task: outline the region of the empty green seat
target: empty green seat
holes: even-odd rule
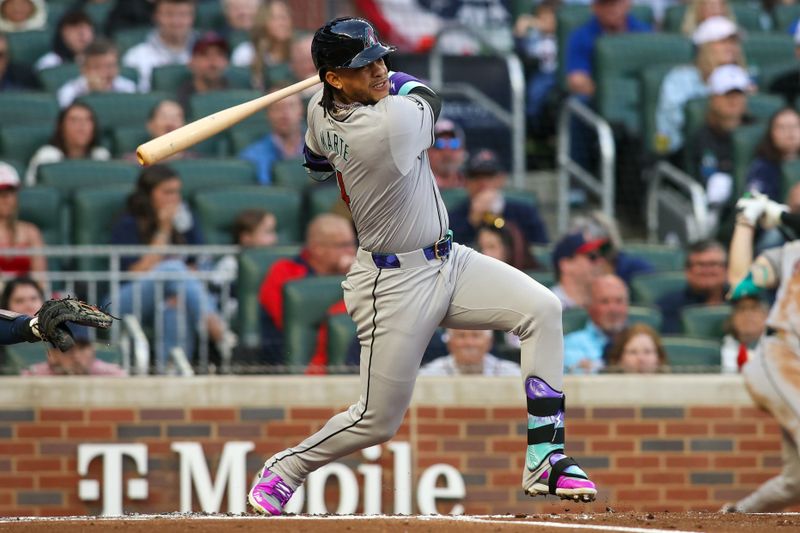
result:
[[[535,192],[533,191],[522,189],[507,188],[503,190],[504,196],[515,201],[524,203],[536,207],[538,206],[538,200]]]
[[[674,272],[663,272],[635,275],[631,282],[632,293],[631,300],[639,304],[648,305],[654,305],[659,298],[668,293],[680,290],[686,285],[685,273],[676,271]]]
[[[166,92],[174,94],[182,83],[191,78],[191,72],[187,65],[179,64],[171,64],[157,67],[153,69],[151,80],[151,89],[153,90]]]
[[[344,278],[339,276],[319,276],[290,282],[285,285],[283,291],[284,331],[285,361],[293,371],[301,371],[301,367],[307,365],[315,349],[318,327],[326,319],[328,308],[343,297],[343,291],[340,285]]]
[[[115,185],[127,185],[132,187],[136,181],[139,173],[139,168],[132,163],[118,161],[66,160],[60,162],[41,165],[38,169],[38,176],[37,183],[58,188],[66,195],[88,188],[96,186]]]
[[[555,273],[551,271],[533,270],[526,270],[525,272],[528,276],[532,278],[541,284],[549,288],[553,287],[556,284]]]
[[[597,91],[596,98],[598,113],[611,122],[624,124],[630,132],[639,132],[641,128],[641,73],[644,68],[657,63],[674,64],[690,62],[692,54],[691,42],[679,35],[650,33],[632,33],[602,37],[596,42],[595,57],[595,77],[597,81]]]
[[[450,188],[448,189],[441,189],[440,192],[443,202],[448,211],[451,211],[468,199],[468,192],[463,188]]]
[[[222,8],[221,2],[198,2],[196,8],[196,14],[194,23],[195,27],[204,30],[215,30],[226,25],[224,14]]]
[[[273,165],[272,172],[272,182],[274,185],[298,190],[303,190],[313,182],[306,171],[306,168],[302,166],[305,160],[301,157],[278,161]]]
[[[542,270],[553,270],[552,255],[553,245],[545,245],[537,244],[529,246],[529,250],[531,254],[541,266]]]
[[[182,183],[182,191],[185,197],[190,197],[198,191],[208,189],[216,189],[232,187],[257,185],[255,170],[249,162],[237,159],[212,159],[186,159],[167,162],[180,176]]]
[[[341,201],[341,195],[338,187],[334,184],[324,184],[310,187],[307,191],[308,197],[308,220],[312,219],[318,215],[325,213],[331,212],[335,205]]]
[[[762,139],[767,129],[767,125],[764,121],[759,123],[745,126],[736,129],[733,134],[734,187],[732,198],[738,198],[745,190],[746,176],[754,156],[756,147]]]
[[[791,35],[779,33],[754,33],[747,36],[742,42],[742,46],[745,57],[750,68],[756,67],[759,69],[769,65],[790,61],[795,58],[794,51],[794,41]]]
[[[97,33],[102,33],[105,28],[106,22],[115,4],[114,2],[86,2],[82,7],[82,9],[89,17],[92,21],[95,29]]]
[[[20,374],[22,371],[35,364],[46,362],[47,359],[45,343],[42,342],[38,343],[22,343],[11,345],[5,347],[6,355],[6,366],[4,373],[15,375]]]
[[[59,108],[54,95],[46,93],[30,92],[0,92],[0,124],[5,125],[43,124],[53,127],[59,112]]]
[[[67,210],[62,200],[61,192],[57,188],[42,186],[22,188],[19,191],[19,219],[33,223],[41,230],[43,238],[46,244],[53,245],[65,244],[69,243],[69,237],[66,233],[67,229],[66,220]]]
[[[145,26],[134,27],[118,30],[114,33],[114,41],[119,51],[119,55],[121,60],[128,49],[144,41],[153,29],[149,24]]]
[[[774,29],[776,32],[787,33],[794,22],[800,18],[800,4],[778,4],[773,7],[773,13]]]
[[[327,318],[328,328],[328,341],[327,346],[328,366],[342,366],[346,364],[346,360],[349,349],[356,335],[356,326],[351,317],[346,313],[335,314]]]
[[[581,329],[585,326],[589,318],[586,309],[579,307],[568,308],[562,311],[562,322],[563,334],[565,335]]]
[[[718,372],[721,365],[720,342],[713,340],[679,336],[662,336],[662,343],[667,353],[668,363],[672,372],[678,373],[689,372]]]
[[[70,80],[74,79],[80,75],[80,69],[76,63],[65,63],[60,65],[44,69],[38,72],[37,75],[43,88],[50,93],[56,93],[60,87]]]
[[[205,240],[209,244],[230,244],[234,240],[231,233],[233,221],[243,209],[262,208],[275,214],[277,221],[277,232],[281,243],[293,243],[301,241],[301,207],[300,194],[295,191],[274,187],[252,186],[241,186],[228,189],[201,191],[194,195],[194,205],[199,218]]]
[[[72,203],[73,231],[73,243],[77,245],[102,245],[109,244],[111,239],[111,232],[115,224],[124,211],[127,198],[132,191],[132,187],[120,185],[114,186],[92,187],[76,191],[73,196]],[[107,261],[101,258],[80,258],[79,263],[80,270],[99,270],[108,268]]]
[[[631,305],[628,310],[628,324],[644,323],[659,332],[662,322],[662,314],[659,308],[647,306],[635,306]]]
[[[159,102],[168,96],[162,93],[152,92],[148,93],[93,93],[80,97],[79,100],[93,109],[101,129],[109,134],[114,128],[144,125],[150,112]]]
[[[226,90],[196,94],[191,96],[189,105],[190,109],[190,116],[187,120],[195,120],[212,114],[223,109],[229,108],[261,96],[261,92],[253,90]],[[233,130],[249,129],[264,125],[266,121],[264,113],[256,113],[243,121],[199,144],[194,149],[201,153],[211,155],[224,155],[231,152],[230,139]]]
[[[0,128],[0,142],[1,152],[4,157],[12,158],[27,162],[33,155],[37,149],[46,144],[47,144],[53,133],[53,125],[43,124],[26,124],[22,125],[4,124]]]
[[[728,304],[720,305],[693,305],[687,306],[681,309],[680,316],[684,334],[687,336],[709,338],[719,340],[725,335],[725,325],[731,314],[731,306]]]
[[[149,133],[144,125],[126,126],[114,128],[111,136],[113,144],[113,152],[116,157],[122,157],[128,154],[135,153],[137,147],[151,138]]]
[[[50,32],[43,30],[30,30],[32,31],[12,32],[6,33],[10,54],[15,63],[26,65],[32,65],[43,55],[51,50],[52,40]]]
[[[660,91],[663,80],[667,74],[674,66],[673,64],[656,64],[644,68],[640,76],[642,101],[641,102],[641,110],[642,136],[644,143],[644,147],[648,152],[655,153],[662,153],[665,149],[658,146],[657,141],[656,114]]]
[[[656,270],[663,271],[675,271],[684,268],[685,258],[685,253],[682,248],[667,245],[657,244],[626,242],[623,247],[623,251],[629,255],[643,258],[652,264]]]
[[[273,263],[279,259],[298,255],[301,247],[297,245],[283,245],[263,248],[252,248],[244,250],[238,256],[238,277],[236,286],[238,303],[238,318],[235,324],[242,344],[249,347],[258,346],[260,342],[259,311],[259,304],[258,299],[260,286],[266,274]]]

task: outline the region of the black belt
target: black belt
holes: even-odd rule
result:
[[[438,259],[443,260],[448,257],[452,249],[453,235],[452,231],[448,230],[445,236],[431,245],[422,249],[423,253],[428,260]],[[400,259],[397,254],[372,253],[372,258],[375,264],[378,268],[388,269],[399,268],[401,267]]]

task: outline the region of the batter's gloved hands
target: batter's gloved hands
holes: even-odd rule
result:
[[[781,224],[781,216],[783,213],[788,211],[788,206],[779,203],[769,199],[768,197],[764,196],[764,212],[760,219],[760,226],[765,229],[771,229],[776,227]]]
[[[76,324],[97,328],[108,329],[116,318],[96,307],[74,298],[66,298],[46,301],[36,314],[30,325],[33,332],[44,341],[49,342],[63,352],[72,348],[75,342],[66,322],[72,322]]]
[[[743,223],[751,227],[754,227],[763,214],[766,206],[766,196],[755,192],[747,193],[737,201],[736,206],[737,213],[736,217],[737,223]]]

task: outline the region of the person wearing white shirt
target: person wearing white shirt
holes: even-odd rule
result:
[[[149,92],[151,84],[151,77],[153,69],[160,66],[175,64],[189,64],[194,37],[193,27],[195,16],[195,3],[191,0],[156,0],[153,17],[156,29],[148,35],[145,41],[134,46],[125,53],[122,61],[124,66],[136,68],[139,74],[139,92]]]
[[[136,84],[132,81],[119,75],[118,54],[114,43],[104,38],[98,38],[86,48],[84,61],[81,67],[81,76],[65,83],[57,92],[57,97],[60,107],[64,108],[72,103],[78,97],[95,92],[136,93]]]
[[[513,362],[501,359],[488,352],[492,348],[493,335],[491,330],[464,330],[448,329],[444,337],[450,355],[440,357],[421,367],[419,371],[419,376],[473,375],[496,376],[521,376],[520,366]]]

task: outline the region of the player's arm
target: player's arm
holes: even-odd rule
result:
[[[316,181],[324,181],[331,177],[335,170],[332,165],[325,156],[319,154],[315,144],[315,139],[310,129],[306,133],[303,154],[305,160],[304,165],[310,177]]]
[[[0,310],[0,345],[9,345],[24,342],[36,342],[42,339],[37,334],[38,330],[37,325],[38,320],[29,316],[16,313],[6,310]]]
[[[756,294],[765,288],[773,288],[778,285],[781,249],[768,250],[753,261],[753,242],[755,234],[755,226],[760,221],[762,225],[766,223],[776,223],[782,217],[781,209],[761,195],[739,199],[737,203],[737,211],[736,224],[732,238],[729,252],[728,281],[731,287],[730,298],[734,300],[745,296]]]
[[[442,98],[420,80],[406,73],[389,71],[390,90],[390,94],[403,96],[413,94],[421,98],[429,104],[433,112],[434,122],[437,120],[442,108]]]

